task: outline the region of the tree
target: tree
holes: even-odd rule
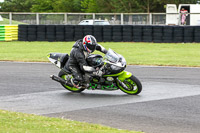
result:
[[[107,13],[111,12],[113,7],[110,3],[110,0],[82,0],[81,3],[81,8],[83,9],[80,9],[84,12],[91,13]]]
[[[95,13],[102,12],[107,12],[126,13],[141,13],[158,12],[165,12],[165,5],[168,4],[188,4],[186,3],[195,4],[196,2],[196,0],[82,0],[81,4],[82,10],[82,11],[87,12],[97,12]]]
[[[119,12],[134,13],[146,13],[153,12],[159,8],[160,10],[160,8],[164,8],[164,5],[161,4],[160,0],[111,0],[110,2],[112,6],[113,4],[114,9],[111,11],[115,12]]]
[[[157,8],[156,5],[158,5],[160,0],[100,0],[83,0],[81,3],[82,9],[83,7],[82,11],[87,12],[110,12],[125,13],[129,13],[148,12],[152,11]],[[163,7],[164,9],[164,6]]]
[[[89,13],[94,12],[96,13],[100,10],[98,8],[100,7],[97,5],[97,1],[95,0],[83,0],[82,2],[81,0],[81,5],[82,9],[81,10],[85,12],[91,12]]]
[[[165,10],[164,6],[167,4],[177,4],[175,5],[182,4],[188,4],[186,3],[194,4],[198,1],[196,0],[5,0],[5,2],[1,3],[0,2],[1,9],[0,7],[0,11],[5,12],[74,12],[105,13],[139,13],[160,12],[165,12]]]
[[[32,12],[81,12],[81,0],[35,0],[36,2],[36,3],[31,9]]]
[[[0,9],[1,12],[29,12],[31,11],[30,8],[33,7],[31,6],[35,4],[34,1],[30,0],[24,0],[26,1],[22,0],[7,0],[2,3],[0,3],[1,8]]]
[[[32,6],[31,11],[34,12],[53,12],[53,6],[52,5],[54,4],[51,4],[55,2],[55,0],[34,0],[35,2],[36,3]]]

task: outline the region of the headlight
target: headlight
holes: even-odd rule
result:
[[[118,71],[119,71],[123,68],[118,66],[113,65],[109,66],[111,67],[111,70]]]

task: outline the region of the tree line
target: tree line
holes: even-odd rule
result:
[[[182,4],[196,4],[198,0],[6,0],[2,3],[0,3],[1,9],[0,7],[0,12],[69,12],[90,13],[138,13],[161,12],[165,12],[166,4],[177,4],[175,5]]]

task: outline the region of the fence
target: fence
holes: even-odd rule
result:
[[[75,41],[82,38],[86,35],[90,34],[95,36],[98,42],[109,42],[113,41],[116,42],[144,42],[169,43],[176,42],[174,43],[183,42],[200,42],[200,26],[165,26],[135,25],[107,25],[103,26],[79,25],[19,25],[18,35],[19,41]]]
[[[36,25],[43,24],[51,24],[64,25],[68,24],[72,25],[76,25],[81,21],[87,19],[93,19],[108,20],[109,21],[111,25],[170,25],[168,24],[180,25],[181,15],[180,13],[17,13],[9,12],[11,13],[4,12],[0,12],[0,15],[3,19],[3,21],[0,20],[0,24],[3,25],[10,24],[38,24]],[[200,13],[188,13],[187,20],[187,25],[200,25]]]
[[[0,12],[0,14],[4,20],[2,22],[0,21],[1,26],[2,25],[9,24],[38,24],[36,25],[43,24],[70,24],[75,25],[79,23],[81,21],[87,19],[96,19],[107,20],[109,21],[111,25],[142,25],[140,24],[147,25],[165,25],[166,23],[166,14],[164,13],[17,13],[9,12],[11,13],[4,12]]]

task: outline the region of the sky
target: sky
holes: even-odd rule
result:
[[[4,0],[0,0],[0,2],[4,2]]]

